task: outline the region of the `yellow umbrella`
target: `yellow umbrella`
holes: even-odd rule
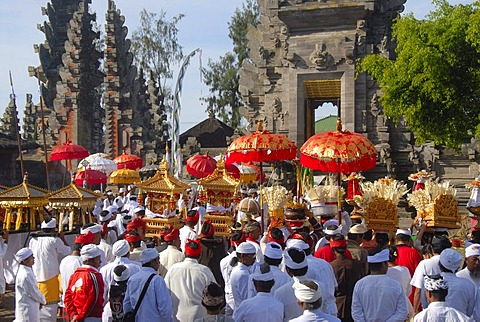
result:
[[[110,183],[115,184],[130,184],[141,181],[140,180],[140,175],[135,170],[125,169],[121,169],[115,171],[110,174]]]

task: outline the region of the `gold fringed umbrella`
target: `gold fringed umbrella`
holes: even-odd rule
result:
[[[139,173],[134,170],[126,169],[122,169],[114,171],[110,175],[110,183],[113,184],[131,184],[140,181],[140,177]]]

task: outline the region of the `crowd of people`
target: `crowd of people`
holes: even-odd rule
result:
[[[344,211],[342,223],[333,218],[321,223],[307,208],[308,225],[293,228],[267,226],[264,233],[258,219],[244,219],[229,236],[215,236],[215,227],[205,216],[209,207],[198,200],[186,214],[183,228],[164,227],[158,237],[146,238],[146,218],[148,211],[137,200],[133,188],[129,191],[121,190],[116,197],[110,190],[95,211],[97,222],[83,226],[73,245],[69,245],[62,234],[55,233],[58,226],[56,219],[47,212],[40,232],[31,238],[28,247],[20,249],[15,256],[18,266],[15,283],[15,321],[57,321],[58,316],[67,321],[246,321],[250,322],[317,321],[480,321],[480,299],[476,298],[480,280],[480,233],[472,231],[472,239],[466,242],[465,257],[453,248],[445,230],[427,231],[425,223],[417,223],[409,229],[399,229],[395,232],[373,231],[361,222],[353,223],[348,213]],[[0,240],[0,257],[8,245],[8,234],[3,234]],[[257,199],[256,191],[252,190],[247,198]],[[5,281],[0,279],[0,292],[5,290]],[[418,230],[415,239],[411,236],[415,226]]]

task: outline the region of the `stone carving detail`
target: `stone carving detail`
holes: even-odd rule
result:
[[[310,62],[317,68],[326,68],[328,63],[329,53],[325,50],[326,46],[323,44],[317,44],[316,43],[315,48],[312,52],[309,57],[310,58]]]

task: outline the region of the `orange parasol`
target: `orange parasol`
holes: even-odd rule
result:
[[[300,150],[300,162],[304,167],[325,172],[329,172],[338,173],[338,186],[340,190],[340,174],[368,170],[375,167],[377,156],[377,151],[373,144],[367,138],[360,134],[342,129],[341,118],[337,119],[337,130],[317,134],[309,138],[303,145]],[[339,215],[339,221],[341,217],[341,202],[339,197],[338,203]]]
[[[142,167],[142,159],[139,157],[135,155],[131,154],[126,154],[125,152],[121,155],[116,157],[113,161],[118,164],[118,169],[129,169],[134,170],[138,169]]]
[[[135,170],[127,169],[118,169],[120,170],[113,171],[110,175],[110,183],[115,184],[130,184],[141,181],[140,180],[140,175]]]

